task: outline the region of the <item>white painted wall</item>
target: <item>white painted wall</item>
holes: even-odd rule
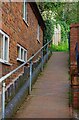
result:
[[[53,40],[53,44],[55,45],[59,45],[57,44],[61,42],[61,27],[58,23],[56,27],[56,25],[54,25],[54,31]]]

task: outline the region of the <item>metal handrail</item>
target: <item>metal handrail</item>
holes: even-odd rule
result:
[[[18,70],[29,62],[30,62],[30,74],[29,87],[29,95],[31,92],[32,78],[32,59],[40,52],[42,52],[41,56],[42,54],[41,59],[42,57],[41,61],[42,59],[42,71],[43,69],[43,47],[44,49],[47,45],[47,50],[46,48],[47,52],[47,57],[48,55],[48,44],[52,42],[52,40],[50,40],[50,41],[46,43],[42,48],[41,46],[41,50],[40,48],[32,57],[29,57],[31,58],[26,61],[28,62],[25,62],[15,69],[9,73],[4,76],[0,78],[0,83],[2,83],[2,117],[4,120],[5,116],[5,80],[14,73]]]
[[[49,44],[52,40],[51,40],[47,43],[40,49],[31,57],[29,57],[31,58],[26,61],[28,62],[25,62],[21,65],[9,73],[4,76],[0,78],[0,84],[2,82],[14,73],[22,67],[32,60],[41,50]]]

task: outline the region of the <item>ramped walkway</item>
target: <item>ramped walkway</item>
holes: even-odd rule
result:
[[[28,96],[28,100],[27,98],[24,103],[20,109],[15,116],[15,118],[69,118],[70,116],[69,108],[68,103],[68,89],[69,85],[68,74],[68,53],[58,52],[54,53],[53,53],[52,57],[51,57],[46,66],[42,74],[38,77],[37,81],[33,87],[33,88],[32,92],[30,96]]]

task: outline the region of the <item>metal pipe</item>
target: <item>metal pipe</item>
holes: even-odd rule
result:
[[[43,48],[51,42],[50,40],[48,43],[47,43],[40,49],[31,57],[29,57],[31,58],[26,61],[28,62],[25,62],[21,65],[6,75],[0,78],[0,83],[6,79],[7,78],[14,73],[19,69],[25,65],[33,59]]]
[[[31,94],[32,86],[32,61],[30,61],[30,77],[29,90],[29,94]]]
[[[47,62],[48,60],[48,44],[46,49],[47,53]]]
[[[1,78],[0,78],[0,83],[2,83],[2,117],[4,119],[5,118],[5,81],[4,80],[7,79],[11,75],[17,71],[18,70],[29,62],[30,62],[30,83],[29,83],[29,92],[31,94],[31,87],[32,87],[32,60],[40,51],[42,55],[42,71],[43,71],[43,48],[45,48],[51,41],[50,41],[44,45],[43,47],[40,49],[32,57],[31,56],[29,60],[27,60],[28,61],[23,63],[22,65],[21,65],[6,75]],[[42,52],[41,51],[42,51]]]
[[[5,116],[5,82],[3,80],[2,85],[2,117],[4,120]]]
[[[41,71],[43,71],[43,50],[41,50],[41,60],[42,64]]]

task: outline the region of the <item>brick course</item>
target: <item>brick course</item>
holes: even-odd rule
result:
[[[77,68],[76,56],[75,51],[76,43],[77,41],[79,46],[79,24],[71,24],[70,29],[70,67],[71,75]]]
[[[23,20],[23,3],[21,2],[4,2],[6,3],[2,3],[2,28],[0,25],[0,27],[4,32],[8,34],[10,39],[9,46],[9,63],[13,65],[10,65],[10,66],[3,64],[2,67],[3,65],[2,69],[3,73],[2,75],[4,75],[8,73],[14,69],[19,65],[21,64],[21,63],[17,61],[17,44],[19,44],[25,48],[26,50],[27,48],[27,59],[29,59],[36,51],[40,49],[43,44],[43,30],[42,28],[43,26],[40,27],[40,44],[37,40],[37,32],[38,20],[35,15],[31,7],[30,3],[27,4],[28,18],[28,25],[30,26],[27,26],[25,22]]]

